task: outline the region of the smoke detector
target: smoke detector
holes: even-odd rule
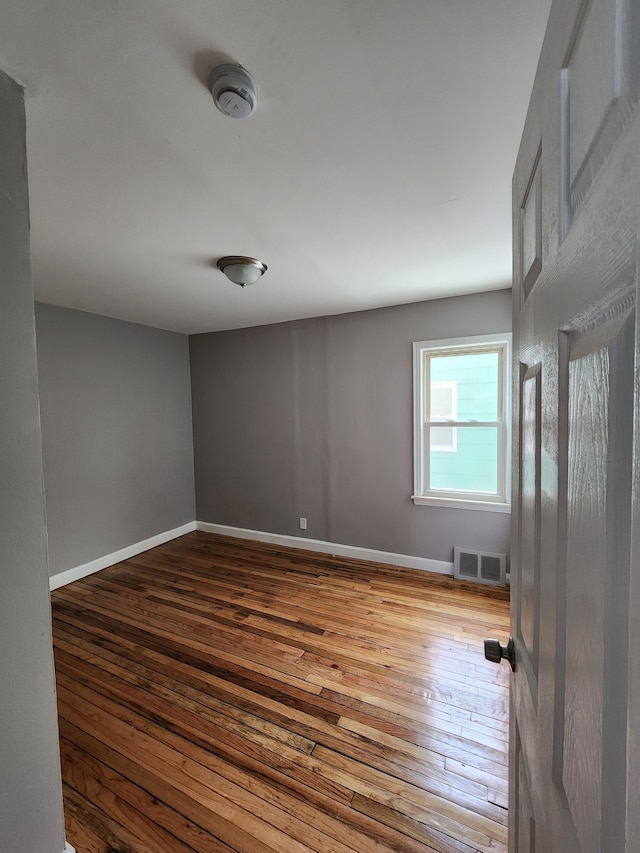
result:
[[[209,88],[212,94],[214,102],[219,111],[228,117],[237,118],[245,118],[252,114],[257,105],[257,85],[253,76],[241,66],[236,64],[223,64],[213,69],[209,76]]]

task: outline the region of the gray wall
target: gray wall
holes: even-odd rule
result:
[[[508,553],[510,515],[489,512],[413,505],[412,349],[412,342],[511,330],[511,294],[506,290],[269,326],[190,337],[197,520],[450,561],[454,544]],[[298,530],[299,515],[308,517],[307,533]]]
[[[36,306],[37,336],[50,571],[52,575],[195,520],[188,338],[182,335],[77,311],[40,304]]]
[[[42,459],[38,405],[33,299],[29,265],[29,229],[23,94],[17,85],[0,71],[0,527],[0,575],[2,583],[0,598],[0,851],[27,851],[31,853],[54,853],[64,848],[64,834],[47,568]]]

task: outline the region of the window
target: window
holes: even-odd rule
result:
[[[510,334],[414,343],[414,444],[415,466],[414,503],[421,504],[473,507],[497,511],[509,511],[510,408],[509,404]]]

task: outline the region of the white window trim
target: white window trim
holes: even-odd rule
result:
[[[411,497],[415,505],[448,507],[498,512],[510,512],[511,401],[511,332],[440,340],[413,342],[414,437],[414,492]],[[425,466],[424,462],[425,442],[425,431],[423,427],[425,384],[423,380],[424,351],[468,348],[471,350],[493,344],[503,344],[505,348],[503,363],[503,406],[504,418],[499,436],[500,446],[498,456],[498,482],[503,485],[504,499],[496,499],[494,495],[489,496],[473,492],[463,496],[461,492],[445,493],[425,489]],[[468,423],[460,424],[456,422],[449,425],[473,426]]]

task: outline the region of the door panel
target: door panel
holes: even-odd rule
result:
[[[600,837],[611,838],[610,826],[604,833],[603,792],[611,792],[614,779],[607,779],[603,762],[606,745],[605,697],[626,695],[626,683],[620,683],[616,667],[608,667],[607,655],[611,637],[620,631],[620,613],[610,607],[607,590],[616,588],[611,567],[628,578],[629,556],[622,563],[610,550],[629,537],[630,477],[622,471],[616,471],[616,456],[622,452],[630,461],[633,418],[629,402],[633,397],[633,344],[635,313],[626,299],[603,319],[578,332],[562,335],[561,370],[567,380],[561,384],[560,409],[567,412],[566,447],[561,449],[560,466],[566,468],[567,498],[559,531],[566,550],[560,592],[562,628],[558,633],[557,656],[565,658],[558,670],[556,694],[556,718],[562,722],[561,736],[554,746],[555,779],[566,799],[579,849],[587,853],[600,850]],[[624,645],[613,652],[624,656]]]
[[[541,150],[538,149],[529,181],[521,207],[519,240],[521,248],[521,265],[520,274],[522,283],[523,299],[527,297],[539,275],[542,267],[542,212]]]
[[[640,211],[640,122],[637,93],[640,82],[640,4],[635,0],[554,0],[513,181],[514,267],[514,409],[518,428],[514,430],[512,525],[512,634],[515,640],[516,668],[511,684],[510,853],[636,853],[640,848],[640,733],[640,665],[631,651],[640,643],[640,563],[637,543],[640,530],[640,383],[636,376],[640,357],[640,334],[636,317]]]
[[[537,705],[538,687],[540,580],[540,476],[541,450],[541,367],[539,363],[531,368],[521,364],[520,455],[520,512],[527,522],[521,525],[520,556],[518,563],[518,625],[517,634],[521,643],[521,659],[527,675],[533,703]]]
[[[574,825],[584,853],[596,853],[599,845],[601,785],[602,695],[604,621],[603,617],[606,535],[600,523],[604,517],[607,499],[606,486],[606,463],[608,444],[608,353],[601,349],[570,362],[568,387],[569,403],[568,489],[565,628],[565,659],[563,715],[564,723],[562,781]],[[590,749],[583,749],[582,744],[591,744]]]
[[[616,38],[616,20],[620,0],[608,0],[600,3],[585,2],[578,17],[577,27],[571,38],[571,45],[565,67],[569,84],[567,88],[569,129],[568,146],[571,185],[574,186],[579,172],[584,169],[589,151],[604,124],[609,110],[620,93],[620,81],[617,69],[619,59],[616,54],[620,47]]]
[[[531,801],[529,781],[526,775],[526,768],[522,756],[520,739],[518,735],[517,740],[517,757],[516,761],[518,770],[518,800],[517,804],[518,814],[517,826],[518,828],[514,846],[517,853],[536,853],[536,823]]]
[[[637,11],[632,0],[584,0],[580,6],[570,38],[562,71],[563,111],[565,130],[562,154],[566,169],[568,197],[566,201],[569,215],[573,215],[588,193],[590,187],[616,141],[624,131],[634,111],[634,104],[637,99],[637,61],[633,60],[634,41],[637,37]]]

